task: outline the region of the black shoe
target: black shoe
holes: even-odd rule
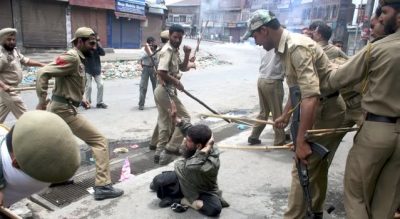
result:
[[[155,164],[159,164],[160,158],[160,156],[158,155],[154,155],[154,162]]]
[[[95,200],[102,200],[111,198],[115,198],[120,196],[123,195],[124,191],[120,189],[115,188],[110,184],[103,186],[95,186],[94,189],[94,196]]]
[[[221,204],[222,208],[229,207],[230,205],[224,198],[220,197]]]
[[[173,205],[173,202],[171,198],[167,197],[163,199],[162,199],[159,204],[159,207],[163,208],[171,206],[172,203]]]
[[[150,190],[155,191],[156,191],[156,189],[154,183],[155,182],[151,182],[150,186]]]
[[[96,106],[96,108],[100,108],[107,109],[108,107],[109,106],[104,103],[98,103]]]
[[[139,110],[144,110],[144,106],[139,106]]]
[[[249,137],[248,140],[249,145],[254,145],[261,144],[261,140]]]
[[[54,187],[63,186],[67,185],[74,184],[74,180],[69,180],[62,182],[58,183],[54,183],[50,184],[49,188],[50,187]]]
[[[156,150],[157,146],[153,145],[149,145],[149,149],[152,150]]]

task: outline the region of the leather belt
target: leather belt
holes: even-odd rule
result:
[[[141,65],[144,67],[153,68],[155,66],[145,65]]]
[[[76,107],[79,107],[80,106],[80,102],[74,101],[70,99],[67,99],[64,97],[56,95],[52,95],[52,101],[59,102],[59,103],[63,103],[72,105]]]
[[[371,113],[368,112],[366,116],[366,120],[369,121],[379,122],[390,123],[396,123],[399,118],[400,117],[392,117],[382,116]]]
[[[320,100],[321,101],[326,100],[330,98],[339,96],[339,91],[337,91],[333,93],[326,96],[321,97]]]

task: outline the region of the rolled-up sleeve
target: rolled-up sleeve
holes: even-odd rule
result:
[[[159,62],[158,67],[157,69],[161,71],[169,71],[169,67],[170,61],[172,57],[172,51],[168,50],[162,50],[160,53],[160,58]]]
[[[292,52],[290,57],[295,73],[297,77],[297,82],[301,90],[302,98],[306,98],[314,96],[320,96],[319,78],[316,70],[315,72],[313,55],[309,49],[304,47],[296,47]]]

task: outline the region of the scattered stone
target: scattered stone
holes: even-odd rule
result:
[[[134,60],[135,61],[126,61],[106,62],[102,62],[102,76],[104,80],[110,80],[122,78],[125,79],[129,79],[133,78],[140,77],[142,69],[138,61]],[[201,69],[216,65],[230,65],[233,63],[223,60],[219,59],[213,55],[208,53],[199,53],[198,57],[196,61],[196,68]],[[36,83],[36,74],[40,67],[25,67],[23,72],[24,76],[22,81],[21,86],[26,86],[31,85]]]

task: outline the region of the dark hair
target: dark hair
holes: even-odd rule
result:
[[[77,38],[73,41],[73,45],[76,46],[78,42],[78,39],[80,39],[84,42],[85,42],[90,39],[87,37],[79,37],[81,38]]]
[[[212,136],[212,132],[210,128],[208,126],[201,124],[197,124],[199,125],[195,125],[189,128],[188,131],[187,135],[190,137],[194,144],[200,144],[203,146],[205,146],[208,141],[211,137]]]
[[[148,37],[146,41],[147,43],[151,43],[155,41],[155,39],[154,38],[150,36],[151,37]]]
[[[169,39],[161,38],[161,42],[165,44],[166,43],[167,43]]]
[[[12,127],[8,133],[7,132],[6,138],[6,142],[7,148],[9,153],[13,153],[12,140],[12,138],[14,127],[13,125]]]
[[[317,30],[317,31],[322,37],[324,39],[327,41],[331,38],[332,34],[332,28],[325,23],[326,22],[320,21],[316,21],[311,24],[310,25],[310,29],[313,30]]]
[[[169,29],[169,33],[170,35],[174,33],[175,32],[181,33],[184,34],[184,29],[182,25],[178,24],[173,24]]]
[[[379,18],[382,13],[382,7],[380,6],[378,6],[375,11],[374,14],[376,18]]]

